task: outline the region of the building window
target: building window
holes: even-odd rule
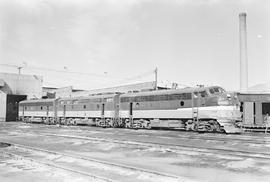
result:
[[[25,107],[25,110],[27,110],[27,107]]]
[[[270,115],[270,103],[262,103],[262,114],[265,115],[267,114]]]
[[[86,109],[86,105],[83,105],[83,108]]]
[[[43,107],[41,105],[40,109],[43,110]]]

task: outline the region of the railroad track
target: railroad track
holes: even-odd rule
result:
[[[76,136],[68,135],[63,135],[51,133],[43,132],[38,134],[40,135],[52,137],[61,137],[75,139],[93,141],[108,142],[120,144],[124,144],[148,147],[153,147],[170,151],[170,150],[179,151],[183,150],[183,148],[186,150],[191,151],[195,151],[208,154],[211,153],[216,154],[220,154],[250,158],[254,158],[264,160],[270,160],[270,153],[260,152],[254,153],[253,151],[239,150],[220,148],[214,148],[202,146],[198,146],[182,144],[158,143],[160,142],[149,142],[138,140],[131,140],[133,141],[125,140],[120,140],[103,138],[89,137]]]
[[[166,138],[174,138],[199,140],[211,140],[216,141],[227,142],[236,141],[243,142],[251,144],[270,144],[270,138],[266,138],[269,140],[264,140],[261,138],[256,139],[254,136],[238,135],[229,135],[217,134],[214,136],[207,136],[203,134],[194,135],[190,135],[190,132],[185,132],[185,134],[183,135],[184,132],[182,130],[179,135],[175,136],[166,136]],[[130,135],[137,135],[137,133],[132,133],[131,131]],[[76,130],[72,129],[70,130],[76,132]],[[145,135],[152,136],[145,133],[143,134]],[[254,137],[251,139],[246,137]],[[213,133],[208,133],[211,135],[213,135]],[[74,127],[80,127],[78,126],[71,126]],[[186,135],[186,133],[189,133],[189,135]],[[156,137],[161,137],[162,139],[162,136],[158,136]]]
[[[177,138],[189,139],[204,140],[212,140],[226,142],[238,141],[252,144],[256,143],[257,144],[270,144],[270,137],[268,141],[264,141],[261,139],[252,139],[240,138],[236,138],[239,136],[235,135],[234,134],[235,138],[229,137],[230,138],[226,138],[218,136],[205,136],[201,135],[197,136],[182,136],[178,135]]]
[[[117,181],[102,177],[103,176],[98,176],[94,174],[92,174],[88,172],[87,173],[82,171],[77,170],[70,168],[48,162],[38,160],[25,156],[21,154],[15,154],[14,152],[10,152],[1,150],[0,153],[8,155],[8,158],[13,157],[15,157],[17,159],[22,159],[26,160],[39,164],[51,167],[53,168],[62,170],[70,172],[81,175],[89,177],[96,181],[105,182],[117,182]]]
[[[34,162],[52,167],[83,175],[96,179],[103,181],[109,182],[124,181],[171,181],[173,182],[190,181],[182,177],[166,173],[136,167],[99,160],[87,156],[80,156],[49,150],[16,143],[8,141],[3,142],[8,143],[14,148],[13,152],[7,151],[0,151],[6,154],[33,161]],[[111,173],[110,177],[106,177],[90,173],[88,172],[92,170],[87,170],[87,172],[57,164],[51,161],[50,162],[42,160],[35,159],[31,157],[32,156],[28,154],[22,155],[22,151],[33,152],[41,152],[45,154],[56,155],[59,157],[57,158],[66,157],[71,158],[76,161],[78,160],[82,161],[89,162],[93,165],[98,165],[99,170],[105,168],[105,171],[100,171],[98,172],[107,176],[109,171]],[[112,168],[115,168],[122,171],[126,171],[128,175],[121,176],[121,172],[120,173],[115,170],[107,171]],[[142,176],[147,177],[144,179],[149,179],[151,180],[138,179],[136,178]],[[21,154],[16,154],[15,150],[23,150],[18,152]]]
[[[209,133],[210,136],[206,136],[207,135],[202,134],[194,135],[194,131],[192,134],[192,136],[190,132],[185,132],[181,131],[179,135],[174,136],[170,135],[163,138],[174,138],[183,139],[202,140],[216,141],[225,142],[230,142],[235,141],[244,142],[248,144],[269,144],[270,146],[270,137],[265,139],[259,138],[258,137],[254,138],[254,136],[240,135],[229,135],[217,134],[213,136],[212,137],[213,133]],[[72,130],[70,126],[68,129],[72,132],[78,132],[77,130],[73,129]],[[73,126],[71,127],[82,129],[82,127],[78,126]],[[130,132],[129,135],[137,135],[137,133],[134,133]],[[144,134],[144,135],[151,136],[153,136],[145,133]],[[162,138],[164,137],[162,136],[156,136]],[[251,139],[246,137],[252,137],[252,139]],[[189,133],[189,135],[186,134]],[[87,129],[86,132],[88,131]],[[165,131],[164,129],[163,131]],[[38,130],[37,132],[39,132]]]
[[[270,159],[270,153],[260,152],[254,153],[253,151],[241,150],[218,148],[198,146],[183,144],[173,144],[153,142],[147,142],[139,140],[127,141],[129,140],[119,140],[105,139],[107,138],[102,139],[94,137],[75,136],[69,135],[63,135],[52,133],[36,131],[31,130],[31,132],[36,132],[38,135],[51,136],[63,137],[76,139],[91,140],[96,140],[100,141],[118,143],[122,144],[126,144],[139,145],[149,147],[156,147],[160,148],[164,147],[175,150],[179,150],[179,148],[184,148],[187,150],[195,151],[194,150],[204,153],[208,153],[223,154],[238,156],[243,157],[248,157],[262,159]],[[181,137],[182,136],[176,138],[190,139],[205,140],[215,140],[227,142],[231,142],[231,139],[227,138],[226,139],[222,138],[213,137],[205,136],[199,138],[196,136],[185,136]],[[251,145],[252,144],[258,144],[257,141],[246,140],[243,141],[249,141]],[[175,137],[170,136],[168,137],[163,137],[166,138],[174,138],[175,140]],[[242,142],[242,141],[243,140],[239,139],[238,140]],[[73,131],[75,130],[70,130]],[[204,138],[206,137],[207,139]]]

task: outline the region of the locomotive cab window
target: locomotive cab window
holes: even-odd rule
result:
[[[199,92],[201,97],[207,97],[207,92],[206,91],[203,91]]]
[[[211,92],[209,93],[214,94],[215,92],[213,88],[212,88],[208,90]]]

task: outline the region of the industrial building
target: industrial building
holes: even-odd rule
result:
[[[240,102],[241,102],[244,107],[240,108],[243,113],[243,126],[249,128],[259,128],[263,127],[264,128],[266,124],[266,118],[267,114],[270,115],[270,93],[253,93],[249,92],[251,93],[238,93],[238,97]]]
[[[147,91],[156,89],[156,83],[154,82],[149,82],[134,84],[120,86],[100,89],[88,90],[89,91],[83,90],[73,89],[73,86],[59,88],[43,87],[43,80],[42,76],[7,73],[0,73],[0,121],[16,121],[18,114],[18,103],[23,100],[28,99],[53,98],[59,98],[74,97],[87,96],[96,94],[109,93],[121,92],[122,93],[133,92],[137,92],[147,90]],[[165,89],[167,88],[159,87],[157,89]]]
[[[43,80],[42,76],[32,75],[17,74],[9,73],[0,73],[0,121],[15,121],[18,114],[18,105],[19,101],[27,99],[40,98],[41,98],[42,94],[42,86]]]
[[[71,97],[83,96],[87,96],[104,93],[113,93],[117,92],[121,93],[136,92],[145,91],[149,91],[157,89],[159,90],[163,89],[167,89],[169,88],[156,86],[156,82],[154,81],[150,82],[146,82],[134,84],[131,84],[120,86],[105,88],[97,89],[85,91],[79,91],[73,92],[71,93]]]

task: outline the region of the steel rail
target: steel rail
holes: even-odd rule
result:
[[[232,135],[236,137],[234,138],[226,138],[223,136],[222,136],[219,134],[218,138],[217,136],[205,136],[200,134],[199,136],[191,136],[193,135],[186,136],[182,135],[181,137],[180,135],[174,136],[170,136],[166,138],[175,138],[192,139],[205,140],[209,140],[226,141],[232,141],[230,140],[239,141],[243,141],[247,142],[252,143],[256,142],[256,144],[268,144],[270,143],[270,139],[269,137],[269,141],[263,141],[260,139],[253,139],[243,138],[243,135]],[[186,133],[188,133],[188,131],[184,132]],[[132,135],[132,133],[128,133],[131,135]],[[75,130],[70,130],[73,131],[77,131]],[[176,130],[171,130],[174,131],[178,131]],[[214,133],[210,133],[208,134],[212,134]],[[77,126],[72,126],[75,127]],[[165,131],[167,130],[162,130]],[[78,125],[77,127],[79,127]],[[185,131],[181,131],[183,132]]]
[[[27,160],[40,164],[48,166],[55,168],[60,169],[74,173],[75,173],[86,176],[96,179],[97,179],[108,182],[119,182],[114,180],[113,180],[103,177],[89,173],[84,172],[77,170],[72,169],[67,167],[59,166],[61,165],[54,164],[50,162],[47,162],[41,161],[31,158],[28,156],[19,155],[12,152],[2,151],[0,152],[6,154],[7,154],[11,156],[15,156],[15,157]]]
[[[194,149],[201,151],[199,152],[209,153],[209,151],[221,152],[228,152],[233,153],[238,156],[245,157],[249,157],[263,159],[270,159],[270,153],[258,152],[254,155],[254,152],[250,151],[229,149],[219,148],[204,147],[202,146],[198,147],[190,145],[178,144],[159,143],[157,142],[148,142],[137,140],[130,141],[126,140],[106,139],[102,139],[94,137],[73,136],[69,135],[61,135],[53,133],[50,133],[42,131],[42,133],[39,131],[38,135],[50,136],[54,136],[72,138],[76,139],[93,140],[103,141],[108,142],[108,141],[116,143],[120,143],[127,144],[127,143],[131,144],[135,144],[136,141],[136,145],[155,146],[159,146],[157,147],[164,146],[169,147],[172,149],[180,150],[174,147],[180,147],[189,149],[194,151]],[[165,137],[168,138],[176,138],[174,137]],[[227,155],[232,155],[234,154],[229,154],[227,153]],[[209,150],[207,151],[202,151],[204,150]],[[30,131],[33,132],[33,130]],[[258,143],[253,143],[256,144]]]
[[[161,143],[157,142],[148,142],[137,140],[130,141],[126,140],[106,139],[104,138],[102,139],[94,137],[88,137],[74,136],[68,135],[50,134],[46,132],[45,136],[52,136],[68,138],[77,139],[87,140],[91,140],[117,143],[124,144],[138,145],[150,147],[163,147],[165,146],[170,148],[171,149],[179,150],[180,149],[176,147],[186,148],[193,151],[195,150],[201,152],[205,153],[209,153],[209,151],[216,152],[230,152],[224,154],[231,155],[245,157],[249,157],[261,159],[269,159],[270,161],[270,153],[258,152],[254,154],[255,153],[251,151],[239,150],[228,149],[220,148],[213,148],[200,146],[200,147],[195,146],[191,145],[177,144]],[[203,151],[206,150],[208,151]]]
[[[126,169],[138,172],[147,173],[145,174],[150,174],[158,176],[170,178],[179,181],[182,177],[167,173],[153,170],[145,169],[137,167],[122,164],[112,163],[114,162],[102,161],[102,160],[89,157],[83,156],[74,155],[66,153],[54,151],[49,150],[36,147],[29,146],[7,141],[3,141],[10,144],[18,148],[28,149],[29,150],[38,151],[46,153],[68,157],[94,162],[110,166],[118,167],[119,168]],[[111,180],[103,177],[97,176],[97,178],[105,178],[103,179],[108,181]],[[185,181],[185,179],[184,179],[180,181]]]

